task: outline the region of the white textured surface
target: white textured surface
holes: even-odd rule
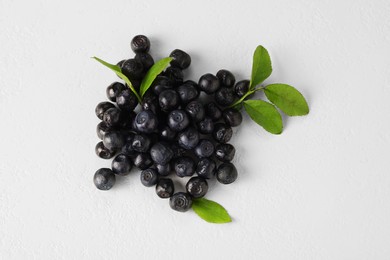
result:
[[[365,1],[204,1],[116,1],[115,5],[106,1],[22,1],[0,0],[0,184],[0,259],[322,259],[390,259],[390,162],[389,158],[390,128],[390,1]],[[140,185],[137,172],[119,180],[114,189],[108,192],[98,192],[91,182],[96,169],[110,164],[95,156],[95,105],[105,97],[105,87],[117,78],[112,73],[88,57],[95,55],[113,61],[132,56],[129,46],[130,37],[140,33],[150,36],[152,43],[152,53],[157,59],[167,55],[173,48],[181,48],[193,55],[193,65],[186,75],[194,79],[207,72],[215,72],[221,68],[231,69],[240,79],[249,77],[252,52],[258,44],[266,45],[273,59],[274,73],[267,82],[285,82],[296,86],[308,99],[311,111],[308,117],[287,119],[284,133],[280,136],[272,136],[246,118],[232,141],[237,149],[236,161],[240,174],[238,181],[230,186],[214,185],[208,197],[224,205],[233,217],[234,223],[226,225],[212,225],[204,222],[192,212],[184,214],[171,211],[166,200],[158,199],[153,190]]]

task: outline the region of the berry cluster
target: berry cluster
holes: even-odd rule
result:
[[[140,175],[141,183],[148,187],[155,186],[156,193],[161,198],[170,198],[170,205],[172,209],[183,212],[191,208],[193,198],[202,198],[208,191],[207,179],[216,178],[221,184],[230,184],[237,179],[237,169],[231,162],[235,154],[235,147],[229,143],[233,133],[232,128],[242,124],[242,115],[238,110],[228,107],[248,92],[250,81],[244,80],[236,83],[234,75],[226,70],[220,70],[214,75],[209,73],[200,77],[198,83],[190,80],[184,81],[183,71],[191,65],[191,58],[186,52],[176,49],[170,55],[173,59],[168,67],[155,80],[140,102],[129,87],[116,81],[107,87],[106,93],[109,100],[98,104],[95,110],[97,116],[101,121],[97,126],[97,135],[102,141],[97,144],[95,150],[97,155],[104,159],[114,158],[110,169],[106,168],[99,169],[94,176],[94,183],[99,190],[109,190],[115,183],[116,175],[127,175],[134,166],[142,171]],[[150,42],[146,36],[138,35],[131,40],[131,47],[136,55],[131,59],[121,61],[117,64],[125,76],[130,79],[134,89],[138,92],[143,78],[154,63],[153,57],[149,54]],[[175,192],[174,184],[170,176],[174,174],[180,178],[190,177],[186,185],[186,192]]]

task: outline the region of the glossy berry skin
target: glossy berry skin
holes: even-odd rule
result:
[[[200,177],[193,177],[187,182],[186,187],[187,193],[191,195],[194,198],[199,198],[204,197],[208,190],[208,184],[206,180]]]
[[[117,108],[111,108],[104,112],[103,118],[103,122],[104,122],[109,126],[115,126],[119,124],[121,119],[121,110]]]
[[[237,82],[234,88],[235,94],[240,98],[244,96],[248,91],[249,89],[250,81],[248,80],[244,80]]]
[[[223,184],[228,184],[232,183],[236,180],[238,175],[236,167],[231,163],[223,163],[218,167],[216,175],[218,181]]]
[[[225,143],[229,142],[232,136],[233,132],[231,127],[223,123],[217,123],[214,128],[213,135],[214,139],[219,142],[221,143]]]
[[[103,142],[99,142],[95,147],[95,151],[98,157],[99,157],[103,159],[108,159],[112,158],[115,154],[115,152],[110,150],[104,146]]]
[[[182,177],[191,176],[194,174],[195,168],[194,160],[189,157],[185,156],[181,157],[180,157],[174,161],[174,169],[177,176]]]
[[[103,120],[104,112],[111,108],[115,108],[115,105],[109,102],[101,102],[96,106],[95,111],[95,113],[97,117],[101,120]]]
[[[133,111],[137,105],[138,103],[137,99],[133,92],[128,88],[127,88],[123,90],[117,95],[116,100],[117,105],[121,110],[126,111]]]
[[[202,158],[198,163],[196,167],[196,174],[201,177],[206,179],[210,179],[214,177],[215,175],[216,168],[216,164],[212,159],[208,158]]]
[[[189,118],[187,114],[184,110],[174,110],[170,112],[168,116],[168,126],[174,131],[178,132],[184,130],[190,123]]]
[[[233,74],[229,71],[224,69],[222,69],[218,71],[216,75],[220,82],[222,87],[225,87],[230,88],[234,86],[235,82],[235,78]]]
[[[168,178],[160,178],[156,186],[156,191],[157,195],[161,198],[168,198],[172,196],[174,192],[174,185],[172,180]]]
[[[235,149],[233,145],[229,144],[220,144],[216,146],[215,150],[215,154],[216,158],[223,162],[230,162],[234,157],[235,153]]]
[[[165,165],[169,163],[173,156],[173,152],[167,143],[161,142],[157,142],[151,147],[150,152],[151,157],[154,162],[161,165]]]
[[[96,187],[100,190],[107,190],[111,189],[114,185],[116,180],[115,175],[109,168],[102,168],[95,172],[93,180]]]
[[[120,132],[114,131],[113,131],[105,134],[104,133],[103,139],[103,143],[105,147],[112,151],[117,151],[121,149],[124,144],[124,140],[123,136]]]
[[[146,36],[142,35],[136,35],[131,41],[131,49],[136,53],[148,52],[150,49],[150,42],[148,38]]]
[[[146,169],[141,172],[140,179],[142,184],[147,187],[151,187],[157,184],[158,180],[158,174],[156,170],[152,168],[147,168],[149,169]]]
[[[225,122],[232,127],[235,127],[241,124],[243,119],[242,116],[241,112],[233,108],[228,108],[223,111],[223,115],[222,116]]]
[[[151,133],[157,131],[158,121],[156,116],[152,111],[148,110],[143,110],[137,114],[134,121],[136,130],[143,133]]]
[[[116,102],[116,98],[118,94],[126,88],[124,84],[117,82],[115,82],[113,83],[107,87],[106,92],[107,98],[111,101]]]
[[[171,208],[174,210],[181,212],[185,212],[189,210],[192,206],[192,199],[187,193],[181,192],[177,192],[179,193],[175,193],[170,199],[169,203]]]
[[[130,136],[129,134],[125,141],[124,145],[122,146],[121,153],[126,155],[132,158],[135,158],[133,157],[137,156],[138,152],[133,149],[132,144],[134,136],[134,134],[131,134]]]
[[[188,114],[193,120],[193,121],[198,122],[204,119],[205,117],[205,110],[203,105],[198,101],[190,101],[192,102],[188,103],[185,109]]]
[[[146,72],[154,65],[154,60],[152,56],[150,54],[146,53],[137,53],[134,58],[134,59],[139,62],[143,65],[143,69],[145,73]]]
[[[203,134],[209,134],[213,132],[214,128],[214,123],[212,119],[210,117],[206,117],[206,118],[199,122],[197,124],[199,132]]]
[[[172,164],[168,163],[165,165],[156,164],[156,168],[159,175],[164,176],[166,176],[170,174],[172,170],[171,165]]]
[[[155,95],[160,95],[162,91],[173,88],[173,84],[172,80],[165,76],[158,75],[160,76],[157,76],[153,83],[151,87],[151,89]]]
[[[204,75],[199,79],[199,81],[198,85],[201,90],[208,94],[212,94],[216,92],[220,87],[220,83],[218,78],[215,76],[209,73]]]
[[[199,92],[197,88],[197,84],[194,82],[189,80],[189,81],[184,82],[182,85],[177,88],[177,91],[178,93],[182,104],[186,104],[194,100],[199,96]]]
[[[123,176],[129,174],[130,171],[132,167],[132,163],[129,157],[124,154],[118,154],[113,160],[111,166],[112,170],[115,174]]]
[[[191,59],[190,55],[183,51],[178,49],[175,49],[175,50],[171,52],[170,57],[174,58],[173,59],[171,62],[171,66],[179,68],[183,70],[189,67],[191,63]]]
[[[190,127],[186,129],[178,134],[178,145],[187,150],[195,148],[199,142],[199,135],[198,131],[194,128],[192,127]]]
[[[149,154],[150,153],[139,153],[139,154],[135,156],[133,162],[136,167],[142,170],[144,170],[152,166],[153,162]]]
[[[109,126],[104,122],[100,122],[97,126],[96,130],[98,138],[102,140],[104,135],[105,134],[110,131],[112,131],[112,128]]]
[[[141,153],[145,153],[149,150],[151,143],[151,141],[149,137],[145,135],[140,134],[136,134],[138,135],[135,135],[132,141],[132,146],[133,150],[134,150]]]
[[[174,67],[170,66],[172,67],[169,67],[165,70],[164,75],[171,79],[174,85],[174,86],[178,86],[182,84],[184,76],[182,71],[180,68]]]
[[[216,103],[212,102],[210,103],[208,103],[205,107],[206,115],[209,117],[214,121],[215,121],[219,120],[222,116],[222,112],[221,110]]]
[[[179,103],[179,96],[176,91],[172,90],[173,89],[169,89],[161,92],[159,96],[159,104],[161,109],[166,112],[170,111],[178,107]]]
[[[194,151],[196,155],[200,158],[210,157],[210,156],[214,154],[214,146],[212,142],[206,139],[202,139],[204,140],[200,140],[199,144],[195,147]]]
[[[235,97],[233,90],[229,88],[221,88],[215,92],[215,101],[220,105],[225,107],[230,105],[234,103]]]
[[[142,77],[144,72],[144,68],[141,62],[138,61],[134,59],[127,59],[122,65],[121,70],[122,72],[127,78],[132,79],[142,79]]]
[[[177,133],[168,126],[163,126],[159,132],[159,134],[160,138],[167,141],[171,141],[175,139]]]

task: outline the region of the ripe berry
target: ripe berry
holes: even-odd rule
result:
[[[186,187],[186,189],[189,194],[193,197],[196,198],[200,198],[204,196],[207,193],[208,189],[208,184],[206,180],[200,177],[193,177],[187,182]]]
[[[144,170],[152,166],[153,162],[149,154],[150,153],[140,153],[136,156],[135,157],[133,162],[136,167],[142,170]]]
[[[130,135],[125,142],[121,150],[121,154],[122,153],[132,158],[133,158],[138,155],[138,152],[133,149],[132,145],[134,134],[133,134],[131,139]]]
[[[242,113],[237,110],[233,108],[228,108],[223,111],[223,118],[225,122],[229,125],[233,127],[235,127],[241,124],[242,120]]]
[[[169,163],[173,156],[173,152],[169,146],[168,144],[162,142],[158,142],[151,147],[150,152],[151,157],[154,162],[161,165],[165,165]]]
[[[146,72],[154,65],[154,60],[152,56],[150,54],[146,53],[137,53],[134,58],[134,59],[139,62],[143,65],[143,69],[145,73]]]
[[[97,117],[101,120],[103,120],[103,116],[106,111],[111,108],[115,108],[114,104],[113,104],[109,102],[101,102],[96,106],[95,111],[95,113]]]
[[[235,97],[233,90],[232,90],[229,88],[221,88],[215,92],[215,100],[219,105],[224,106],[228,106],[234,103]]]
[[[117,95],[123,90],[126,88],[123,84],[118,82],[115,82],[113,83],[107,87],[106,92],[106,94],[109,100],[115,102],[116,100]]]
[[[194,173],[195,167],[194,162],[190,157],[184,156],[185,157],[181,157],[175,160],[174,166],[174,170],[175,170],[177,176],[181,177],[192,176]]]
[[[103,142],[99,142],[95,147],[95,151],[98,157],[99,157],[103,159],[108,159],[112,158],[115,154],[115,152],[110,150],[104,146]]]
[[[199,141],[199,135],[198,131],[194,128],[192,127],[190,127],[185,130],[179,133],[178,136],[178,144],[185,149],[191,149],[195,148]]]
[[[98,138],[102,140],[105,133],[110,132],[108,131],[112,131],[112,128],[108,126],[105,122],[100,122],[97,126],[96,130]]]
[[[138,135],[135,135],[132,141],[132,147],[135,151],[143,153],[147,152],[149,150],[151,143],[151,142],[150,138],[148,136],[144,135],[136,134]]]
[[[233,132],[231,127],[223,123],[217,123],[214,128],[213,136],[215,140],[221,143],[227,143],[231,139]]]
[[[210,179],[214,177],[216,169],[216,164],[212,159],[206,158],[202,158],[198,163],[196,167],[196,174],[201,177],[203,178]]]
[[[162,75],[158,76],[157,76],[153,83],[151,87],[152,90],[155,95],[159,95],[162,91],[173,88],[173,84],[172,80],[165,76],[160,76]]]
[[[171,208],[174,210],[181,212],[185,212],[189,210],[192,206],[192,200],[190,196],[186,193],[182,192],[177,192],[179,193],[175,193],[170,199],[169,203]]]
[[[117,151],[121,149],[124,144],[124,140],[123,136],[120,132],[114,131],[113,131],[105,134],[104,133],[103,139],[103,143],[105,147],[112,151]]]
[[[156,186],[156,191],[157,195],[161,198],[168,198],[172,196],[174,192],[174,185],[172,180],[168,178],[161,178],[158,182]]]
[[[121,70],[122,72],[127,78],[132,79],[142,79],[142,77],[144,72],[144,68],[141,62],[138,61],[134,59],[127,59],[122,65]]]
[[[100,190],[107,190],[111,189],[114,185],[116,180],[115,175],[111,170],[112,169],[104,168],[100,168],[94,175],[94,183],[96,187]]]
[[[104,112],[103,118],[103,122],[104,122],[109,126],[114,126],[119,124],[121,117],[121,110],[117,108],[111,108]]]
[[[215,150],[215,154],[218,160],[225,162],[230,162],[234,157],[235,153],[235,149],[233,145],[229,144],[220,144],[216,146]]]
[[[230,71],[222,69],[223,70],[219,70],[216,75],[220,82],[222,86],[227,87],[229,88],[234,86],[235,82],[235,78],[233,74]]]
[[[199,83],[198,84],[200,89],[206,93],[209,94],[211,94],[215,92],[220,88],[220,84],[219,79],[215,76],[209,73],[204,75],[199,79]]]
[[[205,106],[206,114],[208,117],[212,118],[213,121],[217,121],[218,120],[222,117],[222,113],[220,109],[216,103],[212,102],[210,103],[209,103]]]
[[[170,174],[172,170],[171,169],[171,164],[169,163],[165,164],[167,165],[163,165],[157,164],[156,166],[158,174],[162,176],[166,176]]]
[[[144,52],[148,52],[150,49],[150,42],[148,38],[146,36],[142,35],[138,35],[134,37],[131,42],[131,49],[136,53]]]
[[[214,123],[212,119],[208,117],[206,117],[206,118],[199,122],[197,124],[199,132],[203,134],[209,134],[213,132],[214,128]]]
[[[172,110],[176,108],[179,104],[179,97],[176,91],[172,90],[173,89],[169,89],[161,92],[159,96],[159,104],[162,110],[167,112]]]
[[[113,160],[111,166],[113,172],[118,175],[122,175],[121,176],[129,174],[130,171],[132,167],[132,163],[129,157],[124,154],[118,154]]]
[[[197,88],[197,84],[194,82],[189,80],[185,82],[180,86],[178,87],[177,91],[181,100],[182,104],[186,104],[194,100],[199,96],[199,92]]]
[[[135,118],[134,122],[135,124],[136,130],[143,133],[151,133],[157,130],[158,122],[156,115],[151,111],[149,110],[142,110],[144,111],[139,112]]]
[[[218,181],[223,184],[229,184],[233,182],[237,179],[237,175],[238,175],[236,167],[231,163],[222,163],[218,168],[216,176]]]
[[[181,69],[185,69],[189,67],[191,63],[191,57],[185,52],[181,50],[177,49],[175,49],[175,50],[171,52],[170,57],[174,58],[173,59],[171,62],[171,66],[177,67]]]
[[[198,122],[204,119],[205,115],[205,110],[202,104],[198,101],[190,101],[192,102],[188,103],[185,109],[186,111],[192,119],[196,122]]]
[[[168,116],[168,125],[172,130],[177,132],[180,131],[181,131],[186,128],[189,124],[190,123],[189,118],[185,111],[181,110],[174,110],[170,112]]]
[[[122,67],[123,63],[127,60],[122,60],[120,61],[116,64],[117,66]]]
[[[178,86],[183,83],[183,78],[184,78],[182,70],[180,68],[174,67],[170,66],[172,67],[168,67],[163,74],[173,81],[174,86]]]
[[[160,138],[167,141],[171,141],[175,139],[176,135],[176,132],[173,130],[168,126],[163,126],[159,132],[160,136]]]
[[[119,93],[116,98],[116,102],[119,108],[124,111],[133,111],[137,105],[138,103],[137,99],[133,92],[128,88],[126,88]]]
[[[214,146],[212,142],[206,139],[202,140],[201,140],[194,150],[196,155],[200,158],[209,157],[214,154]]]
[[[149,168],[142,171],[140,176],[141,182],[144,186],[149,187],[156,185],[158,180],[158,174],[156,170],[152,168]]]
[[[236,95],[240,98],[242,97],[248,92],[249,88],[250,81],[248,80],[244,80],[237,82],[234,88]]]

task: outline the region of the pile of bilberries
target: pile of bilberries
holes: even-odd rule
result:
[[[170,198],[171,209],[184,212],[191,208],[192,200],[203,197],[208,191],[207,179],[216,178],[221,184],[229,184],[237,180],[237,169],[231,162],[235,154],[235,147],[229,143],[233,133],[232,128],[242,124],[242,114],[230,106],[248,92],[250,80],[244,80],[236,83],[234,75],[227,70],[219,70],[216,75],[206,74],[200,77],[199,81],[184,80],[183,71],[191,65],[191,58],[186,52],[176,49],[170,55],[173,59],[165,70],[155,78],[152,85],[143,96],[142,102],[128,86],[116,81],[107,87],[106,93],[109,101],[98,103],[95,111],[97,116],[101,121],[97,126],[97,135],[102,141],[97,144],[95,150],[97,155],[104,159],[114,158],[110,169],[106,168],[99,169],[94,176],[94,183],[99,190],[109,190],[115,183],[116,175],[128,175],[134,166],[142,171],[140,175],[141,183],[148,187],[155,186],[156,193],[161,198]],[[138,35],[131,40],[131,48],[136,54],[134,58],[121,61],[117,64],[122,72],[131,82],[134,89],[138,92],[142,81],[148,71],[154,64],[154,59],[148,52],[150,48],[150,41],[146,36]],[[186,185],[186,192],[175,192],[174,182],[169,177],[173,175],[180,177],[190,177]]]

